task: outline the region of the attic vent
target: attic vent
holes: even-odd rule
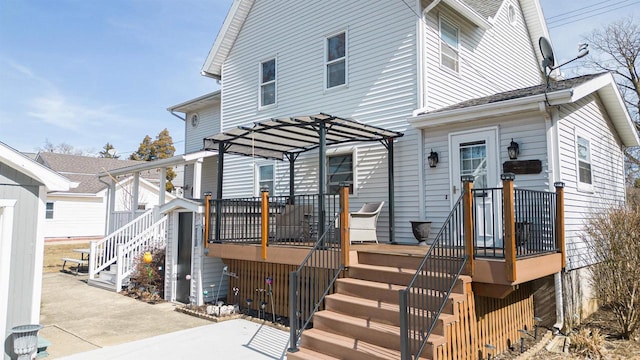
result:
[[[195,128],[196,127],[198,126],[199,122],[199,117],[197,113],[195,113],[190,117],[191,126]]]

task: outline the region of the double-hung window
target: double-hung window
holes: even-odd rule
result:
[[[325,60],[326,82],[326,89],[331,88],[346,84],[347,77],[346,48],[346,32],[342,32],[326,38],[326,56]]]
[[[54,203],[52,202],[47,202],[46,205],[46,209],[45,218],[48,219],[53,219],[54,213]]]
[[[274,195],[274,165],[270,164],[271,165],[260,165],[258,168],[258,180],[259,192],[262,191],[263,187],[267,187],[270,195]]]
[[[264,106],[274,105],[276,102],[276,59],[274,58],[269,60],[262,62],[260,66],[260,107],[266,107]]]
[[[459,72],[459,32],[458,28],[444,18],[440,18],[440,36],[441,40],[440,45],[441,65],[455,72]]]
[[[578,135],[576,138],[577,169],[578,173],[578,189],[585,191],[593,191],[592,174],[592,163],[590,154],[591,152],[591,145],[590,140],[586,138]]]
[[[337,194],[340,188],[340,183],[346,183],[349,187],[349,193],[353,195],[354,184],[353,161],[353,154],[349,153],[349,154],[336,155],[327,157],[328,170],[327,173],[327,182],[328,192],[331,194]]]

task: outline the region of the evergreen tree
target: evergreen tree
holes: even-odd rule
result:
[[[131,160],[146,161],[150,161],[158,159],[164,159],[172,157],[175,152],[175,148],[173,145],[173,141],[168,130],[166,128],[157,135],[155,140],[153,142],[149,135],[146,135],[136,152],[132,153],[129,159]],[[174,187],[171,181],[177,176],[173,168],[166,168],[166,191],[173,191]]]
[[[113,145],[108,142],[104,145],[104,146],[102,151],[100,151],[98,157],[102,158],[106,158],[117,159],[121,156],[115,154],[115,149]]]

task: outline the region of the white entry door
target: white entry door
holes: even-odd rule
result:
[[[497,127],[450,134],[451,201],[453,205],[461,195],[462,187],[461,176],[470,175],[474,177],[474,189],[487,188],[494,188],[499,186],[499,156],[497,138]],[[477,247],[502,247],[502,236],[501,201],[497,199],[492,191],[476,192],[475,203],[476,243]]]

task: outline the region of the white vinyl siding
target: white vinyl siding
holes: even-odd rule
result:
[[[565,105],[560,108],[560,118],[558,135],[560,151],[563,155],[560,160],[560,180],[565,183],[565,215],[567,266],[569,270],[579,268],[593,263],[589,246],[584,237],[584,224],[590,216],[604,208],[624,203],[625,199],[624,178],[624,157],[621,147],[621,143],[613,128],[607,114],[596,96],[591,95],[572,105]],[[592,192],[579,191],[578,159],[576,155],[576,141],[578,135],[590,139],[590,151],[592,186]]]
[[[53,196],[49,196],[50,203],[54,204],[55,211],[53,218],[48,218],[43,224],[43,233],[45,238],[97,236],[105,236],[106,199],[102,197]]]
[[[275,117],[316,114],[323,112],[406,133],[395,144],[395,166],[396,238],[403,241],[413,239],[408,220],[414,218],[419,204],[415,192],[417,188],[417,132],[405,122],[417,106],[416,90],[417,78],[416,29],[418,18],[403,2],[376,1],[366,6],[353,2],[333,0],[322,2],[278,2],[256,1],[244,24],[224,65],[222,88],[223,130]],[[355,211],[366,201],[388,201],[387,168],[387,151],[380,143],[341,146],[338,151],[349,151],[358,148],[358,157],[354,159],[357,170],[357,195],[352,196],[350,206]],[[344,31],[347,33],[348,87],[340,87],[329,91],[325,89],[326,38]],[[254,180],[248,173],[255,160],[226,154],[223,187],[223,198],[251,196],[255,187]],[[278,53],[277,107],[258,110],[256,63]],[[300,156],[295,163],[295,188],[297,195],[317,192],[318,160],[316,150]],[[289,168],[287,161],[275,163],[275,188],[277,193],[288,193]],[[386,204],[378,223],[380,240],[388,237],[388,208]]]
[[[425,105],[428,110],[434,110],[460,102],[505,91],[539,84],[542,79],[535,53],[538,49],[532,46],[526,26],[522,18],[518,2],[511,0],[505,0],[514,6],[516,22],[510,23],[507,6],[503,5],[488,30],[483,30],[475,26],[442,4],[429,12],[422,27],[424,65]],[[456,26],[458,31],[458,56],[459,68],[457,73],[446,67],[441,65],[441,50],[442,42],[440,34],[441,19],[448,21]]]
[[[187,120],[185,125],[186,131],[185,137],[186,141],[185,146],[185,153],[190,153],[202,150],[203,148],[203,138],[216,134],[220,132],[221,120],[219,102],[216,102],[215,105],[199,109],[197,112],[199,118],[197,127],[191,126],[190,118],[195,113],[188,113],[186,117]]]
[[[259,72],[260,76],[259,80],[260,84],[259,91],[260,103],[260,107],[272,106],[276,104],[277,92],[277,68],[276,59],[274,58],[261,62]]]

